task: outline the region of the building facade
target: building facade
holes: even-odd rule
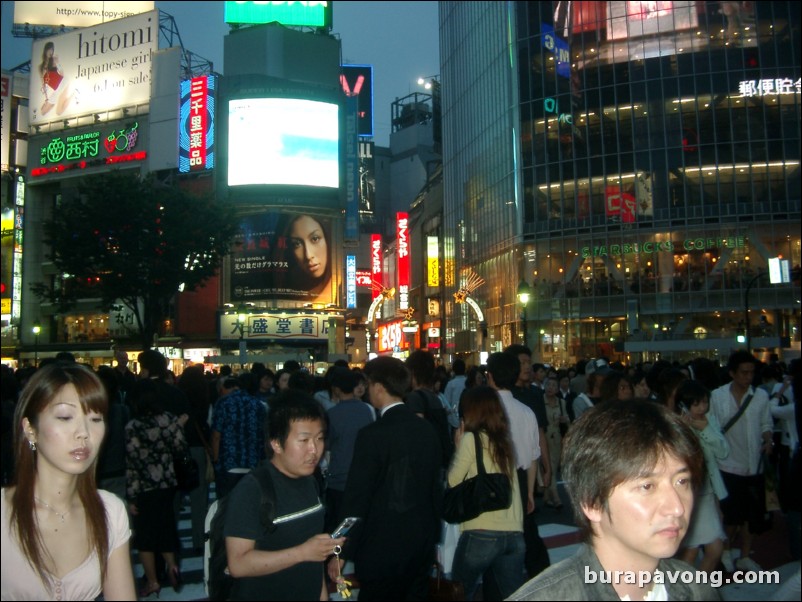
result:
[[[443,103],[444,207],[444,262],[458,288],[477,276],[485,281],[472,292],[488,323],[487,350],[497,350],[513,342],[526,342],[539,360],[561,365],[597,355],[629,362],[658,358],[723,357],[736,347],[738,334],[750,336],[752,349],[789,355],[798,354],[800,335],[800,110],[799,7],[791,2],[682,2],[660,3],[593,2],[440,3]],[[455,354],[480,352],[476,312],[465,303],[447,303],[446,347]],[[786,260],[791,283],[772,284],[767,274],[769,258]],[[518,300],[521,287],[531,292],[527,305]]]

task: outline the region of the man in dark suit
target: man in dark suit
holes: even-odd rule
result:
[[[442,481],[440,477],[440,443],[434,429],[428,421],[416,415],[402,400],[410,385],[410,373],[402,361],[389,357],[379,357],[367,363],[364,371],[368,379],[370,400],[380,417],[376,422],[361,429],[357,435],[353,458],[346,485],[340,517],[353,516],[362,518],[360,525],[350,533],[343,556],[353,559],[359,586],[359,600],[423,600],[427,598],[428,577],[435,559],[435,549],[440,536],[442,495]],[[329,575],[333,580],[338,576],[337,557],[329,563]]]

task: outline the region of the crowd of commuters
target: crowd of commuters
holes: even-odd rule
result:
[[[477,440],[486,470],[508,475],[513,501],[508,508],[482,514],[459,525],[460,536],[453,548],[452,578],[462,583],[468,601],[482,588],[483,599],[574,599],[584,587],[593,598],[642,594],[646,590],[608,584],[582,585],[578,566],[610,571],[630,565],[648,571],[678,568],[681,560],[703,570],[760,570],[752,555],[753,541],[770,527],[772,508],[766,508],[766,486],[774,488],[788,527],[789,556],[799,560],[800,522],[798,405],[800,362],[764,364],[747,352],[734,352],[725,367],[701,358],[683,365],[665,361],[627,366],[596,357],[565,370],[534,362],[528,347],[512,345],[475,367],[458,358],[448,370],[424,350],[413,351],[405,361],[381,356],[356,369],[340,361],[318,378],[291,360],[275,373],[259,363],[236,375],[225,367],[213,375],[194,365],[173,376],[163,355],[152,350],[138,354],[139,374],[130,372],[125,352],[116,353],[116,366],[90,370],[66,353],[34,370],[3,368],[2,598],[56,599],[131,599],[182,586],[181,557],[201,554],[212,481],[217,499],[230,495],[224,528],[236,599],[325,599],[341,577],[345,561],[353,561],[360,600],[423,599],[442,535],[441,507],[443,490],[477,474]],[[552,566],[534,514],[563,506],[557,481],[562,479],[585,544],[574,558]],[[192,491],[179,491],[173,457],[188,450],[199,466],[199,483]],[[637,554],[651,512],[670,533],[661,548]],[[181,550],[177,516],[183,503],[190,501],[192,550]],[[715,600],[715,591],[668,586],[651,594]],[[264,524],[260,478],[270,478],[276,495],[270,526]],[[626,484],[639,489],[645,473],[655,494],[654,508],[635,503]],[[328,534],[350,515],[361,519],[345,538],[332,539]],[[134,583],[130,550],[136,549],[145,574]]]

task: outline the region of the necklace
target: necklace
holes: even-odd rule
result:
[[[59,512],[46,502],[34,495],[34,499],[56,515],[60,520],[61,523],[65,523],[66,516],[70,513],[70,510],[63,512]]]

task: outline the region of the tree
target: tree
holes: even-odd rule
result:
[[[100,309],[107,312],[116,304],[122,304],[133,312],[143,349],[148,349],[163,320],[169,315],[169,305],[178,290],[195,290],[216,273],[239,228],[234,209],[218,202],[211,196],[195,196],[176,186],[163,183],[151,175],[144,178],[133,172],[114,171],[82,179],[77,186],[77,194],[65,196],[44,224],[45,242],[51,247],[48,256],[62,276],[50,284],[36,283],[30,288],[40,299],[54,302],[62,312],[69,310],[81,299],[100,298]]]

